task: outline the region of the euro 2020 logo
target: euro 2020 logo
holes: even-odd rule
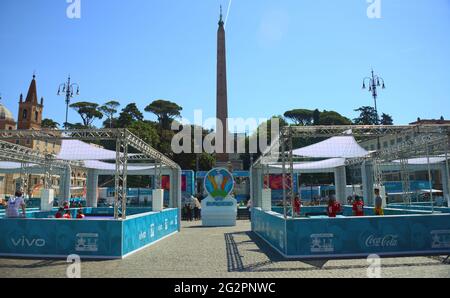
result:
[[[232,174],[227,170],[223,168],[216,168],[218,169],[213,169],[206,174],[204,183],[205,189],[210,196],[216,200],[223,200],[227,198],[232,192],[234,188],[234,180]]]

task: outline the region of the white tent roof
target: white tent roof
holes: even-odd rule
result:
[[[89,169],[102,170],[111,171],[115,171],[115,163],[108,163],[100,161],[92,160],[86,160],[88,161],[84,161],[84,166]],[[21,164],[16,162],[0,161],[0,169],[9,170],[20,170],[21,168]],[[128,165],[126,170],[130,172],[135,171],[139,171],[153,169],[155,165],[149,165],[147,164],[140,166],[129,164]],[[37,165],[29,164],[30,168]]]
[[[320,161],[295,163],[294,164],[293,168],[298,171],[305,170],[324,170],[333,169],[345,165],[345,158],[331,158],[333,159],[328,159]],[[273,167],[277,168],[281,168],[283,166],[279,165],[274,165]]]
[[[100,160],[116,160],[116,151],[109,150],[90,144],[77,140],[63,140],[59,154],[57,155],[57,159],[64,160]]]
[[[416,158],[408,159],[408,164],[415,165],[424,165],[428,164],[428,160],[426,157],[422,157],[420,158]],[[430,164],[437,164],[443,162],[445,162],[445,157],[430,157],[429,160]],[[396,163],[400,163],[400,160],[395,160],[392,162]]]
[[[85,160],[84,163],[85,167],[89,169],[104,170],[111,171],[115,171],[116,167],[116,163],[108,163],[100,161],[92,160]],[[146,164],[146,165],[139,166],[128,164],[127,167],[127,171],[138,171],[151,169],[155,168],[153,167],[155,166]]]
[[[354,158],[367,156],[369,153],[357,143],[353,136],[335,136],[324,141],[308,146],[294,150],[293,154],[297,156],[316,158]]]

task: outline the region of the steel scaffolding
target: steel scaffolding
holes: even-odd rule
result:
[[[55,156],[50,154],[44,154],[36,150],[15,144],[16,140],[24,140],[29,139],[42,141],[67,140],[94,141],[104,140],[115,141],[116,145],[115,197],[114,210],[114,215],[116,219],[126,219],[127,187],[127,168],[129,160],[136,161],[144,161],[153,160],[155,163],[155,175],[161,175],[161,168],[164,166],[172,170],[176,177],[181,176],[181,169],[177,164],[126,129],[92,129],[70,130],[55,130],[47,129],[45,130],[0,130],[0,160],[37,164],[41,166],[45,169],[45,183],[46,187],[51,187],[51,173],[54,168],[65,168],[68,166],[76,166],[83,167],[82,163],[57,160]],[[181,187],[179,179],[174,179],[174,187]],[[136,154],[129,154],[130,147],[139,152]],[[177,196],[182,197],[175,188],[173,191],[177,191]],[[154,177],[159,181],[161,177]],[[160,181],[155,185],[160,186]]]
[[[346,166],[356,166],[368,161],[373,167],[374,183],[383,185],[383,175],[381,166],[398,159],[401,166],[401,175],[404,179],[405,189],[409,190],[409,172],[407,160],[410,158],[427,156],[428,160],[431,155],[443,154],[447,157],[449,147],[450,125],[446,124],[420,125],[391,126],[383,125],[353,125],[331,126],[287,126],[282,128],[279,135],[255,162],[252,166],[252,173],[257,173],[257,169],[263,169],[267,165],[281,162],[283,179],[282,179],[284,214],[287,218],[287,203],[290,198],[292,209],[294,197],[293,190],[294,176],[293,163],[294,165],[293,144],[293,138],[307,139],[316,138],[326,138],[338,136],[353,136],[358,141],[394,135],[400,137],[405,140],[394,146],[373,152],[368,156],[346,160]],[[448,160],[446,159],[447,179],[450,186],[450,179],[448,173]],[[251,187],[257,187],[256,179]],[[252,193],[259,194],[258,190],[254,189]],[[267,172],[263,172],[263,176],[269,175]],[[291,181],[287,182],[287,177],[291,177]]]

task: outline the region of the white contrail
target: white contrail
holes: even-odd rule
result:
[[[230,0],[227,11],[227,15],[226,15],[224,27],[226,28],[226,26],[228,18],[229,15],[232,2],[232,0]]]

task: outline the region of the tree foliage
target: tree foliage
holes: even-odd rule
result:
[[[320,116],[319,125],[350,125],[352,124],[351,120],[337,112],[333,111],[328,111],[324,110],[324,111],[320,113]]]
[[[388,114],[382,113],[381,118],[381,124],[384,125],[393,125],[394,123],[393,118],[392,116]]]
[[[156,115],[158,119],[158,121],[161,125],[163,129],[170,129],[171,122],[176,118],[181,116],[182,107],[175,103],[170,101],[160,99],[154,101],[145,108],[145,112],[150,112]]]
[[[144,117],[142,113],[138,108],[135,103],[130,103],[132,104],[128,104],[124,109],[123,108],[117,120],[117,126],[121,128],[127,128],[133,124],[133,122],[138,121],[143,121]]]
[[[51,119],[50,119],[47,118],[42,120],[41,125],[42,128],[51,129],[58,129],[59,127],[59,123],[54,121]]]
[[[367,106],[363,106],[359,108],[354,111],[360,113],[358,117],[353,120],[355,124],[360,125],[376,125],[379,123],[376,111],[373,107]]]
[[[311,125],[313,121],[313,119],[314,111],[306,109],[296,109],[288,111],[283,116],[291,120],[297,125]]]
[[[128,127],[129,131],[131,132],[144,141],[148,144],[156,148],[158,147],[160,143],[160,139],[157,130],[153,124],[154,123],[152,123],[148,121],[135,121],[129,126]]]
[[[117,112],[117,110],[120,105],[120,103],[116,101],[113,100],[106,103],[99,108],[99,111],[103,113],[108,118],[107,121],[109,121],[109,127],[112,128],[113,126],[113,120],[114,116]]]
[[[70,105],[70,107],[74,109],[79,114],[82,119],[84,128],[90,128],[92,124],[95,119],[99,119],[103,118],[103,113],[98,110],[98,104],[90,102],[78,102]]]

